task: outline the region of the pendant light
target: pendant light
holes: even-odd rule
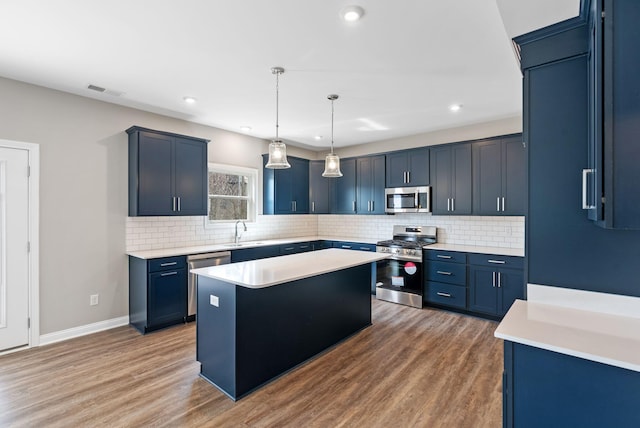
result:
[[[333,148],[334,142],[334,101],[340,97],[336,94],[332,94],[327,97],[331,102],[331,152],[326,156],[325,161],[325,169],[321,176],[326,177],[332,178],[337,177],[342,177],[343,175],[340,169],[340,160],[338,155],[334,154]]]
[[[269,156],[268,161],[265,167],[272,169],[281,169],[290,168],[291,166],[288,162],[286,155],[286,146],[281,139],[280,141],[278,134],[279,128],[278,114],[279,100],[279,76],[285,72],[284,68],[280,67],[275,67],[271,68],[271,73],[276,75],[276,138],[269,143]]]

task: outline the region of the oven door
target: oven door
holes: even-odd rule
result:
[[[422,274],[422,263],[414,261],[391,259],[385,259],[377,262],[377,268],[376,287],[391,290],[410,293],[419,295],[423,295]]]

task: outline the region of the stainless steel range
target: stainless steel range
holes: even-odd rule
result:
[[[377,263],[376,294],[378,299],[406,305],[422,309],[423,301],[422,253],[424,247],[437,242],[437,228],[432,226],[400,226],[396,225],[393,229],[393,239],[376,243],[376,252],[391,254],[389,258]]]

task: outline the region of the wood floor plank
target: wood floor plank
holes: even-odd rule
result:
[[[319,356],[237,402],[231,400],[199,376],[199,364],[195,360],[195,324],[178,326],[142,336],[130,327],[123,327],[55,344],[18,352],[0,357],[0,427],[365,427],[501,427],[502,342],[492,336],[498,323],[430,308],[421,310],[372,299],[373,325]]]

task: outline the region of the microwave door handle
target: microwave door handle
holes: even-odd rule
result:
[[[417,191],[415,194],[415,198],[414,207],[417,208],[419,207],[419,194]]]

